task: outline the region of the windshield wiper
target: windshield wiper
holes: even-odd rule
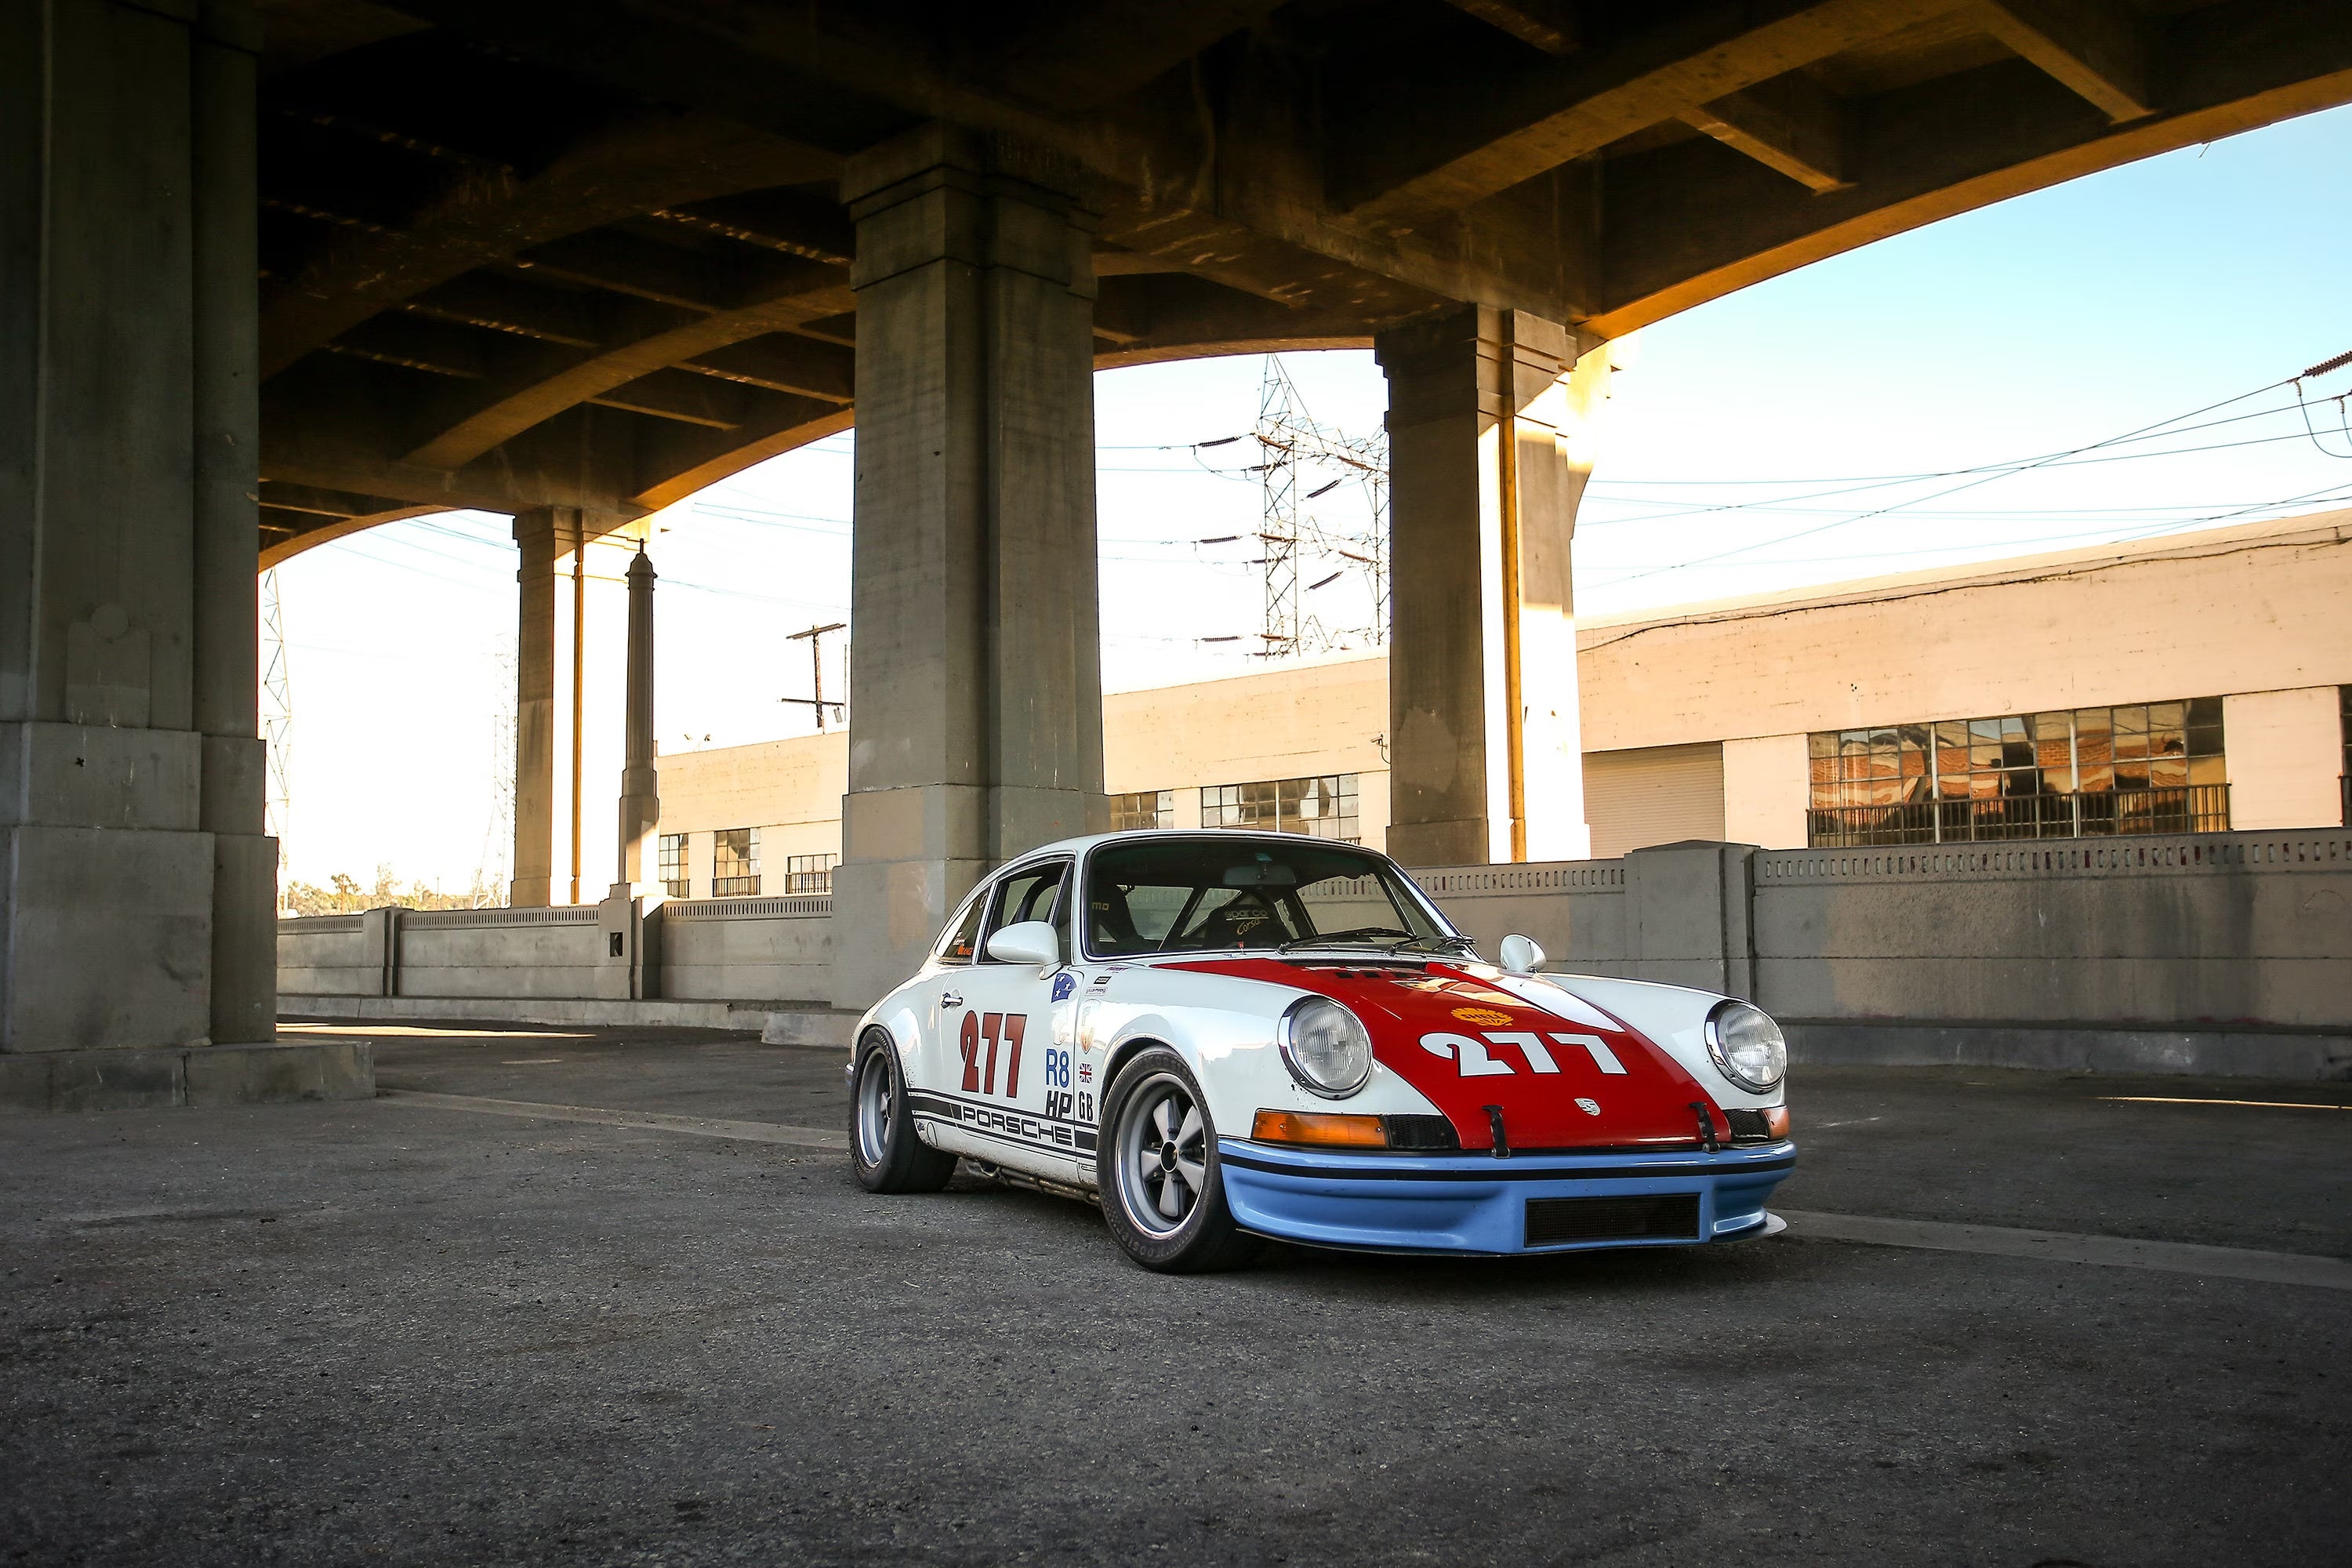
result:
[[[1373,939],[1388,937],[1415,940],[1412,932],[1395,928],[1375,925],[1307,936],[1280,944],[1277,951],[1286,952],[1304,947],[1349,942],[1370,942]]]
[[[1472,939],[1459,935],[1435,935],[1430,936],[1409,937],[1407,941],[1394,944],[1387,951],[1395,952],[1419,948],[1441,951],[1449,949],[1459,953],[1465,953],[1475,958],[1476,954],[1475,943]]]

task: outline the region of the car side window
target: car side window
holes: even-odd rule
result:
[[[946,963],[971,963],[977,955],[982,920],[990,900],[985,896],[977,896],[971,899],[960,918],[952,923],[936,953],[939,962]]]
[[[993,909],[986,929],[992,933],[1007,926],[1030,921],[1050,921],[1055,917],[1056,898],[1069,869],[1069,862],[1057,861],[1023,870],[1001,880],[992,900]],[[980,956],[980,962],[996,962],[986,957],[984,950]]]

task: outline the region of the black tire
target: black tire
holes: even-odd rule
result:
[[[1261,1239],[1238,1228],[1224,1200],[1215,1129],[1196,1082],[1181,1056],[1164,1047],[1144,1049],[1121,1065],[1104,1099],[1097,1151],[1097,1176],[1105,1221],[1125,1253],[1146,1268],[1171,1273],[1209,1272],[1244,1265],[1259,1254]]]
[[[958,1158],[921,1142],[908,1109],[903,1070],[895,1046],[886,1033],[876,1029],[860,1039],[850,1076],[849,1137],[853,1173],[860,1184],[870,1192],[887,1194],[938,1192],[953,1176]]]

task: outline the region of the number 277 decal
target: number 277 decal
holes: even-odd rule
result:
[[[1421,1047],[1433,1055],[1455,1061],[1460,1077],[1515,1075],[1517,1068],[1489,1052],[1488,1045],[1514,1047],[1526,1059],[1530,1073],[1557,1074],[1561,1070],[1544,1037],[1531,1032],[1488,1032],[1481,1037],[1449,1032],[1433,1032],[1421,1037]],[[1590,1034],[1550,1033],[1548,1040],[1560,1046],[1582,1048],[1603,1075],[1623,1075],[1628,1071],[1602,1038]]]
[[[1006,1050],[1005,1097],[1017,1097],[1023,1044],[1027,1024],[1027,1016],[992,1013],[979,1015],[967,1012],[962,1020],[959,1046],[962,1067],[961,1091],[994,1095],[1000,1043]],[[985,1041],[984,1068],[981,1053]]]

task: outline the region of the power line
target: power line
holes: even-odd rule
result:
[[[2291,384],[2290,378],[2097,442],[2054,453],[2034,461],[1980,474],[1962,483],[1904,501],[1898,501],[1848,518],[1831,521],[1770,539],[1729,548],[1674,567],[1654,568],[1619,580],[1615,586],[1664,571],[1681,570],[1710,563],[1759,549],[1868,521],[1904,509],[2055,463],[2058,459],[2116,446]]]

